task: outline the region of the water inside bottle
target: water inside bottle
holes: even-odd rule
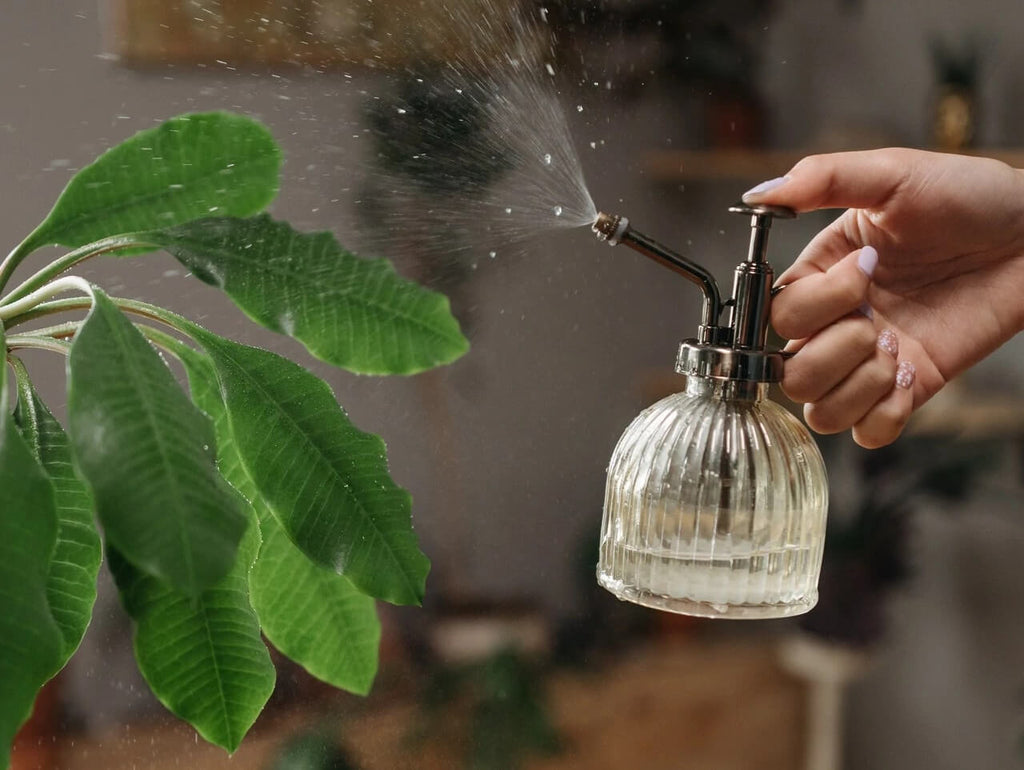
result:
[[[607,540],[602,546],[602,564],[608,565],[599,576],[599,583],[620,598],[660,609],[712,617],[779,617],[807,611],[817,601],[815,561],[820,560],[820,553],[808,546],[786,546],[732,554],[726,559],[708,555],[652,550],[614,544]]]

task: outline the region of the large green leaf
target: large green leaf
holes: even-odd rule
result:
[[[247,523],[236,497],[215,469],[213,428],[208,417],[193,405],[161,358],[141,334],[101,291],[96,290],[93,307],[74,341],[69,359],[69,429],[75,460],[90,489],[108,543],[140,569],[195,597],[224,576],[234,562],[235,550]]]
[[[6,351],[3,333],[0,327],[0,348],[5,354],[0,364],[0,767],[8,766],[12,741],[19,727],[29,716],[38,690],[59,669],[63,644],[61,633],[50,612],[47,601],[48,566],[55,547],[57,527],[53,485],[25,443],[9,412],[6,378]]]
[[[106,152],[72,178],[47,217],[19,248],[22,254],[49,243],[77,247],[110,235],[167,227],[210,215],[249,216],[263,209],[277,193],[281,154],[268,129],[248,117],[222,112],[181,115],[151,129],[144,130]]]
[[[167,584],[135,568],[111,548],[107,557],[127,611],[136,623],[134,645],[137,664],[153,692],[168,709],[191,724],[207,740],[233,752],[264,707],[274,689],[276,673],[268,651],[261,638],[259,624],[249,601],[248,574],[259,547],[259,530],[254,520],[239,546],[234,565],[228,575],[195,599],[178,592]]]
[[[234,343],[197,327],[190,330],[212,358],[238,452],[251,479],[295,544],[317,563],[347,576],[360,590],[372,596],[399,604],[420,603],[430,562],[419,550],[410,522],[411,496],[393,482],[388,473],[384,442],[378,436],[357,430],[339,406],[327,384],[296,364],[272,353]]]
[[[250,574],[250,597],[264,633],[277,649],[315,676],[334,686],[361,694],[369,692],[378,666],[378,651],[381,631],[373,600],[356,589],[347,578],[313,563],[290,540],[249,477],[237,453],[225,408],[219,394],[216,376],[208,359],[197,352],[183,355],[195,403],[213,418],[217,439],[218,465],[225,478],[251,502],[258,517],[263,540],[258,557]]]
[[[341,247],[331,232],[301,233],[265,215],[250,219],[214,218],[148,234],[147,239],[166,248],[199,278],[223,289],[251,318],[268,328],[297,338],[318,358],[361,374],[410,374],[451,362],[467,351],[468,343],[450,312],[448,298],[398,277],[389,261],[360,259]]]
[[[293,543],[262,501],[257,497],[256,508],[259,512],[264,541],[250,577],[251,600],[267,637],[275,647],[314,676],[334,686],[359,694],[370,692],[377,670],[381,629],[374,600],[361,592],[345,577],[313,563]]]
[[[74,473],[69,441],[61,426],[38,396],[23,367],[18,368],[18,400],[15,417],[22,434],[54,485],[58,527],[55,551],[49,565],[47,592],[49,607],[64,639],[63,665],[76,650],[89,624],[96,595],[96,581],[102,558],[102,544],[93,520],[92,503],[86,488]]]

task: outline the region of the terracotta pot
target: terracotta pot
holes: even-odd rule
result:
[[[22,727],[16,736],[12,747],[11,770],[46,770],[57,766],[58,744],[56,739],[59,728],[59,713],[60,709],[59,684],[58,680],[51,680],[38,694],[31,717]]]

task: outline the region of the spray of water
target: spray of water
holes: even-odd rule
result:
[[[522,241],[544,230],[589,225],[596,216],[555,85],[554,46],[542,12],[534,17],[512,7],[475,3],[447,6],[443,14],[419,24],[440,23],[457,44],[445,48],[456,52],[443,58],[424,53],[420,64],[388,80],[387,87],[373,96],[367,113],[371,139],[360,197],[361,228],[372,251],[393,256],[414,252],[419,259],[463,259],[471,261],[514,251]]]

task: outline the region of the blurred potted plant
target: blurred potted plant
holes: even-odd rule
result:
[[[873,650],[884,636],[886,600],[890,592],[910,578],[910,521],[915,507],[927,499],[947,506],[967,499],[983,471],[990,466],[993,448],[988,442],[960,443],[953,441],[936,442],[935,437],[908,436],[889,446],[869,452],[859,452],[862,495],[846,510],[830,510],[817,607],[795,621],[800,633],[789,636],[780,647],[784,667],[808,682],[809,696],[806,765],[807,770],[837,770],[841,765],[843,695],[846,687],[869,666]],[[836,441],[825,439],[826,447]]]
[[[671,86],[674,100],[685,105],[687,96],[698,96],[703,103],[704,143],[717,148],[755,147],[763,141],[764,107],[759,95],[757,78],[760,38],[773,9],[772,0],[694,0],[684,3],[661,0],[637,0],[627,3],[567,3],[552,12],[552,20],[560,26],[563,35],[595,38],[604,49],[610,40],[623,39],[630,65],[627,70],[620,61],[612,63],[618,73],[614,84],[619,91],[636,93],[651,80]]]
[[[464,745],[463,767],[469,770],[519,770],[531,756],[556,754],[561,744],[557,731],[550,718],[544,694],[544,669],[533,659],[509,647],[499,651],[484,659],[465,664],[439,664],[428,676],[421,701],[421,723],[413,737],[413,745],[422,740],[441,740],[447,745]],[[452,718],[455,713],[466,714],[465,718]]]

